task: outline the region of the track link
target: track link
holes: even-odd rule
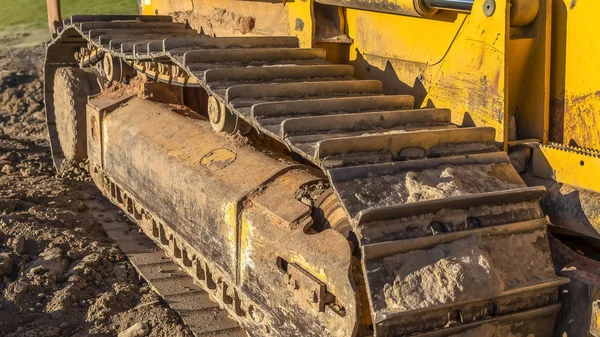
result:
[[[211,300],[208,293],[200,288],[194,281],[192,277],[188,275],[147,236],[137,230],[137,226],[133,227],[130,222],[112,222],[103,224],[103,228],[107,234],[119,247],[125,254],[140,276],[162,297],[169,307],[179,314],[182,320],[196,337],[243,337],[247,336],[243,329],[215,302]],[[113,206],[102,210],[102,216],[107,216],[106,209],[113,210],[115,218],[118,212]],[[111,198],[111,201],[118,205],[123,206],[115,199]],[[88,206],[94,211],[94,203],[90,202]],[[125,213],[131,217],[133,214]],[[126,207],[122,208],[126,213]]]
[[[362,262],[376,336],[448,336],[488,323],[508,324],[517,332],[527,333],[531,328],[522,322],[552,317],[558,311],[557,288],[566,282],[554,275],[545,230],[546,222],[539,206],[544,189],[527,187],[513,168],[506,154],[497,148],[494,128],[482,127],[460,128],[450,123],[450,111],[443,109],[414,109],[414,97],[405,95],[383,95],[382,82],[353,79],[353,67],[327,63],[324,49],[299,49],[297,39],[290,37],[203,37],[164,16],[74,16],[65,22],[65,26],[49,45],[46,76],[52,76],[56,67],[73,65],[74,59],[60,61],[59,51],[70,50],[77,54],[78,63],[84,66],[98,62],[105,53],[120,59],[154,80],[180,86],[200,87],[230,111],[257,130],[277,140],[324,171],[349,217],[360,242]],[[503,267],[491,266],[503,286],[498,291],[480,291],[489,285],[477,283],[459,298],[425,301],[411,305],[390,297],[396,286],[405,286],[395,272],[414,258],[414,254],[442,254],[441,259],[457,261],[468,257],[455,252],[458,244],[482,251],[483,256]],[[520,239],[526,246],[522,252],[505,252],[497,246]],[[53,140],[53,111],[47,107],[50,135]],[[53,88],[46,86],[47,103]],[[414,267],[425,269],[433,267],[426,264]],[[431,176],[443,180],[431,181]]]

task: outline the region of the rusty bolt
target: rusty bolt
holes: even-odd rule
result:
[[[260,323],[262,322],[264,318],[264,314],[259,310],[254,310],[251,312],[251,316],[256,323]]]
[[[297,290],[299,287],[297,282],[292,276],[288,274],[287,276],[288,280],[287,279],[288,288],[292,290]]]
[[[312,302],[314,303],[318,303],[319,299],[318,296],[317,291],[313,291],[312,294],[313,295],[312,298]]]

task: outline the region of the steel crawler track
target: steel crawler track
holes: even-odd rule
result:
[[[46,76],[51,76],[57,67],[73,65],[73,60],[61,63],[59,50],[75,50],[78,64],[86,66],[99,61],[106,53],[125,62],[154,80],[180,86],[202,87],[215,100],[257,130],[283,143],[291,150],[322,169],[347,213],[360,243],[362,264],[373,321],[373,333],[377,336],[449,336],[486,323],[510,326],[511,332],[544,336],[551,334],[552,317],[558,312],[557,289],[564,281],[553,274],[545,230],[546,223],[538,203],[545,190],[526,186],[510,163],[507,154],[497,148],[494,128],[482,127],[461,128],[450,123],[450,111],[443,109],[414,109],[414,97],[405,95],[382,95],[382,82],[354,79],[352,66],[330,64],[323,49],[299,49],[297,38],[289,37],[203,37],[164,16],[136,17],[114,16],[73,16],[49,45]],[[420,252],[435,250],[449,260],[462,259],[454,249],[462,244],[481,250],[494,262],[503,287],[497,291],[481,291],[485,284],[465,290],[466,295],[443,303],[423,301],[415,307],[390,298],[390,288],[404,286],[394,273]],[[520,240],[528,244],[522,252],[504,251],[495,246]],[[50,108],[48,119],[51,140],[53,135],[53,114]],[[46,100],[51,99],[51,87],[46,87]],[[531,322],[545,322],[543,329]],[[421,265],[421,269],[436,268],[432,265]],[[433,296],[424,290],[424,299]]]
[[[128,222],[114,221],[110,223],[104,223],[103,228],[107,234],[119,247],[125,254],[139,274],[165,301],[171,308],[181,316],[182,320],[196,337],[242,337],[246,336],[242,328],[233,320],[229,317],[227,311],[221,309],[217,303],[211,300],[208,293],[195,284],[193,278],[185,273],[156,245],[146,236],[130,226],[136,226]],[[99,212],[102,216],[110,216],[114,214],[106,214],[106,208]],[[89,202],[90,209],[93,213],[97,212],[92,208],[96,204]],[[116,199],[111,198],[114,203],[121,206]],[[115,209],[114,218],[118,215]],[[124,212],[128,209],[123,207]]]

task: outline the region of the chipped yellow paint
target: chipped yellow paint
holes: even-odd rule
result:
[[[313,276],[326,284],[333,284],[330,281],[323,268],[317,268],[313,265],[305,260],[302,256],[294,254],[290,258],[289,262],[295,263],[301,267]]]
[[[304,0],[300,1],[295,1],[286,3],[289,9],[289,22],[291,35],[298,37],[301,48],[309,48],[313,47],[314,38],[316,29],[314,21],[314,13],[313,8],[314,4],[314,0]]]
[[[240,243],[240,252],[239,261],[240,271],[244,271],[246,267],[253,269],[254,267],[254,263],[251,257],[253,254],[253,250],[260,249],[260,245],[252,239],[254,227],[253,223],[246,217],[244,212],[241,220]]]
[[[237,208],[236,203],[230,202],[223,205],[222,213],[224,222],[227,226],[224,228],[228,228],[228,233],[224,233],[228,240],[230,246],[231,252],[235,252],[237,245]]]

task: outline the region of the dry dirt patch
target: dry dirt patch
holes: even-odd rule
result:
[[[62,177],[57,177],[52,166],[50,151],[46,141],[42,95],[41,68],[44,53],[42,45],[32,48],[3,48],[0,52],[0,325],[0,336],[113,336],[137,323],[148,325],[148,336],[191,336],[189,330],[181,324],[179,319],[144,282],[139,280],[133,268],[126,260],[124,255],[109,239],[102,230],[101,222],[128,221],[124,214],[117,217],[95,217],[84,202],[102,199],[85,174],[85,164],[75,168]],[[94,213],[102,213],[101,205]]]

